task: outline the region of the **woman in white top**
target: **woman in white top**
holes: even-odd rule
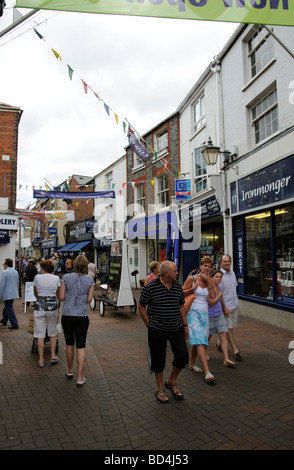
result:
[[[189,367],[192,370],[196,372],[202,372],[202,370],[195,365],[196,358],[198,354],[204,369],[205,376],[205,380],[208,381],[214,380],[214,376],[211,374],[208,366],[206,348],[208,344],[209,329],[208,312],[208,303],[214,299],[215,295],[213,287],[213,280],[208,276],[212,268],[212,260],[208,257],[203,257],[200,262],[200,272],[194,276],[189,276],[183,286],[183,290],[185,297],[193,292],[196,296],[188,313],[187,317],[187,321],[189,332],[189,340],[191,347],[191,351]]]
[[[34,294],[36,298],[34,309],[34,336],[37,340],[39,357],[38,366],[40,367],[44,367],[44,341],[46,334],[50,337],[51,357],[51,366],[59,362],[59,360],[55,353],[58,333],[57,330],[58,312],[57,299],[57,295],[60,285],[60,278],[53,274],[54,266],[52,260],[45,260],[40,263],[41,270],[41,274],[36,275],[34,279]]]

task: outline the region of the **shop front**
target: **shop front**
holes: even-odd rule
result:
[[[236,181],[230,185],[233,228],[234,269],[238,280],[238,293],[241,298],[269,306],[294,312],[294,158],[294,154],[284,159]]]
[[[98,275],[98,279],[104,278],[109,275],[110,263],[110,254],[111,238],[103,237],[99,238],[93,238],[93,246],[95,253],[95,262],[97,269]]]
[[[162,262],[166,259],[173,260],[179,267],[180,257],[179,232],[178,228],[179,226],[178,217],[175,211],[166,211],[139,218],[134,218],[128,221],[127,226],[127,237],[129,241],[129,262],[131,272],[139,271],[139,276],[142,280],[148,275],[150,262],[155,261]]]
[[[222,213],[220,206],[215,196],[212,196],[196,204],[191,204],[186,207],[182,207],[180,212],[182,240],[181,246],[182,266],[181,276],[183,283],[193,270],[198,270],[200,265],[200,259],[208,255],[216,266],[224,249],[224,235]]]
[[[80,221],[66,224],[66,245],[58,249],[59,255],[64,258],[67,257],[74,258],[81,253],[85,253],[88,259],[93,259],[93,246],[92,242],[93,238],[93,225],[88,223],[90,221],[85,219]]]
[[[47,259],[51,258],[57,250],[58,244],[58,237],[53,237],[53,238],[42,240],[39,243],[40,250],[41,254],[41,257]]]
[[[19,216],[5,212],[0,214],[0,271],[2,271],[5,258],[10,258],[15,260],[15,256],[16,250],[20,247],[17,244],[17,232],[19,229]]]

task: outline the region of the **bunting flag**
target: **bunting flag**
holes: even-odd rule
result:
[[[52,47],[52,51],[56,58],[60,60],[61,62],[61,56],[57,53],[59,52],[55,51]]]
[[[44,40],[43,36],[34,28],[34,31],[41,40]]]
[[[68,71],[68,72],[70,80],[72,80],[73,74],[73,70],[67,63]]]
[[[128,122],[128,131],[129,145],[134,151],[144,162],[150,159],[153,153],[155,156],[155,160],[157,159],[157,155],[152,148],[145,141],[137,131],[135,136],[135,131],[128,121],[126,120],[119,118],[118,114],[113,111],[102,99],[85,81],[81,79],[85,93],[87,94],[89,88],[93,93],[98,100],[103,102],[104,108],[109,117],[112,111],[117,125],[119,120],[121,119],[124,133],[126,133],[127,126],[126,121]],[[67,64],[68,74],[71,81],[73,77],[73,69]],[[56,58],[61,60],[61,56],[55,49],[51,48]],[[34,28],[35,31],[39,38],[45,40],[43,36]]]
[[[287,0],[261,0],[257,1],[253,0],[225,0],[221,1],[213,0],[170,0],[166,1],[160,0],[115,0],[93,0],[89,1],[79,0],[51,0],[45,4],[43,0],[16,0],[16,7],[38,9],[44,8],[54,10],[83,12],[89,13],[127,15],[168,18],[217,21],[260,24],[294,26],[294,2]]]
[[[94,95],[98,100],[103,102],[105,110],[109,117],[111,112],[113,113],[116,123],[118,124],[119,119],[122,121],[124,134],[125,132],[126,134],[126,123],[123,119],[119,118],[118,114],[113,111],[102,99],[85,81],[80,78],[82,82],[85,93],[88,94],[88,90],[92,91]],[[71,81],[73,77],[73,69],[68,63],[67,65],[68,74],[70,79]],[[53,48],[51,48],[52,52],[53,52],[55,57],[61,61],[61,57],[59,53]],[[34,28],[35,33],[36,33],[39,38],[44,40],[45,43],[45,41],[44,37]]]
[[[157,160],[158,156],[151,146],[150,147],[137,131],[135,136],[135,133],[133,126],[126,120],[122,120],[123,128],[125,134],[126,132],[126,121],[128,122],[128,130],[127,137],[128,135],[129,144],[132,149],[142,160],[144,163],[148,160],[154,155],[155,162]],[[103,102],[104,108],[109,117],[112,110],[116,123],[118,124],[119,117],[101,98],[95,91],[91,89],[85,81],[81,79],[85,93],[87,94],[90,88],[94,95],[98,100]],[[72,80],[73,76],[73,68],[67,63],[67,69],[70,80]],[[61,61],[61,57],[59,53],[53,48],[51,48],[52,52],[53,52],[55,57]],[[44,37],[34,28],[33,28],[35,32],[39,38],[45,41]],[[179,170],[174,167],[170,164],[171,167],[176,170],[177,174],[180,174]],[[167,170],[167,163],[165,159],[162,160]],[[40,185],[39,190],[41,191],[42,187]],[[49,187],[46,187],[46,191],[48,191]],[[174,177],[170,171],[168,170],[170,174]]]
[[[88,90],[88,85],[82,80],[83,85],[85,93],[87,94]]]

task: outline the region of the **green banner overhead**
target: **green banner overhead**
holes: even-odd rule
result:
[[[274,25],[294,26],[294,0],[49,0],[45,1],[35,0],[16,0],[16,7],[24,8],[43,9],[92,13],[154,17],[188,19],[217,21]]]

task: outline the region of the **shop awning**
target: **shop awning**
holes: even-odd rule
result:
[[[70,243],[59,249],[56,251],[63,252],[73,251],[73,247],[78,244],[76,243]]]
[[[83,241],[85,242],[81,242],[74,244],[74,245],[71,250],[72,251],[79,251],[83,249],[84,247],[90,243],[92,242],[90,241]]]

